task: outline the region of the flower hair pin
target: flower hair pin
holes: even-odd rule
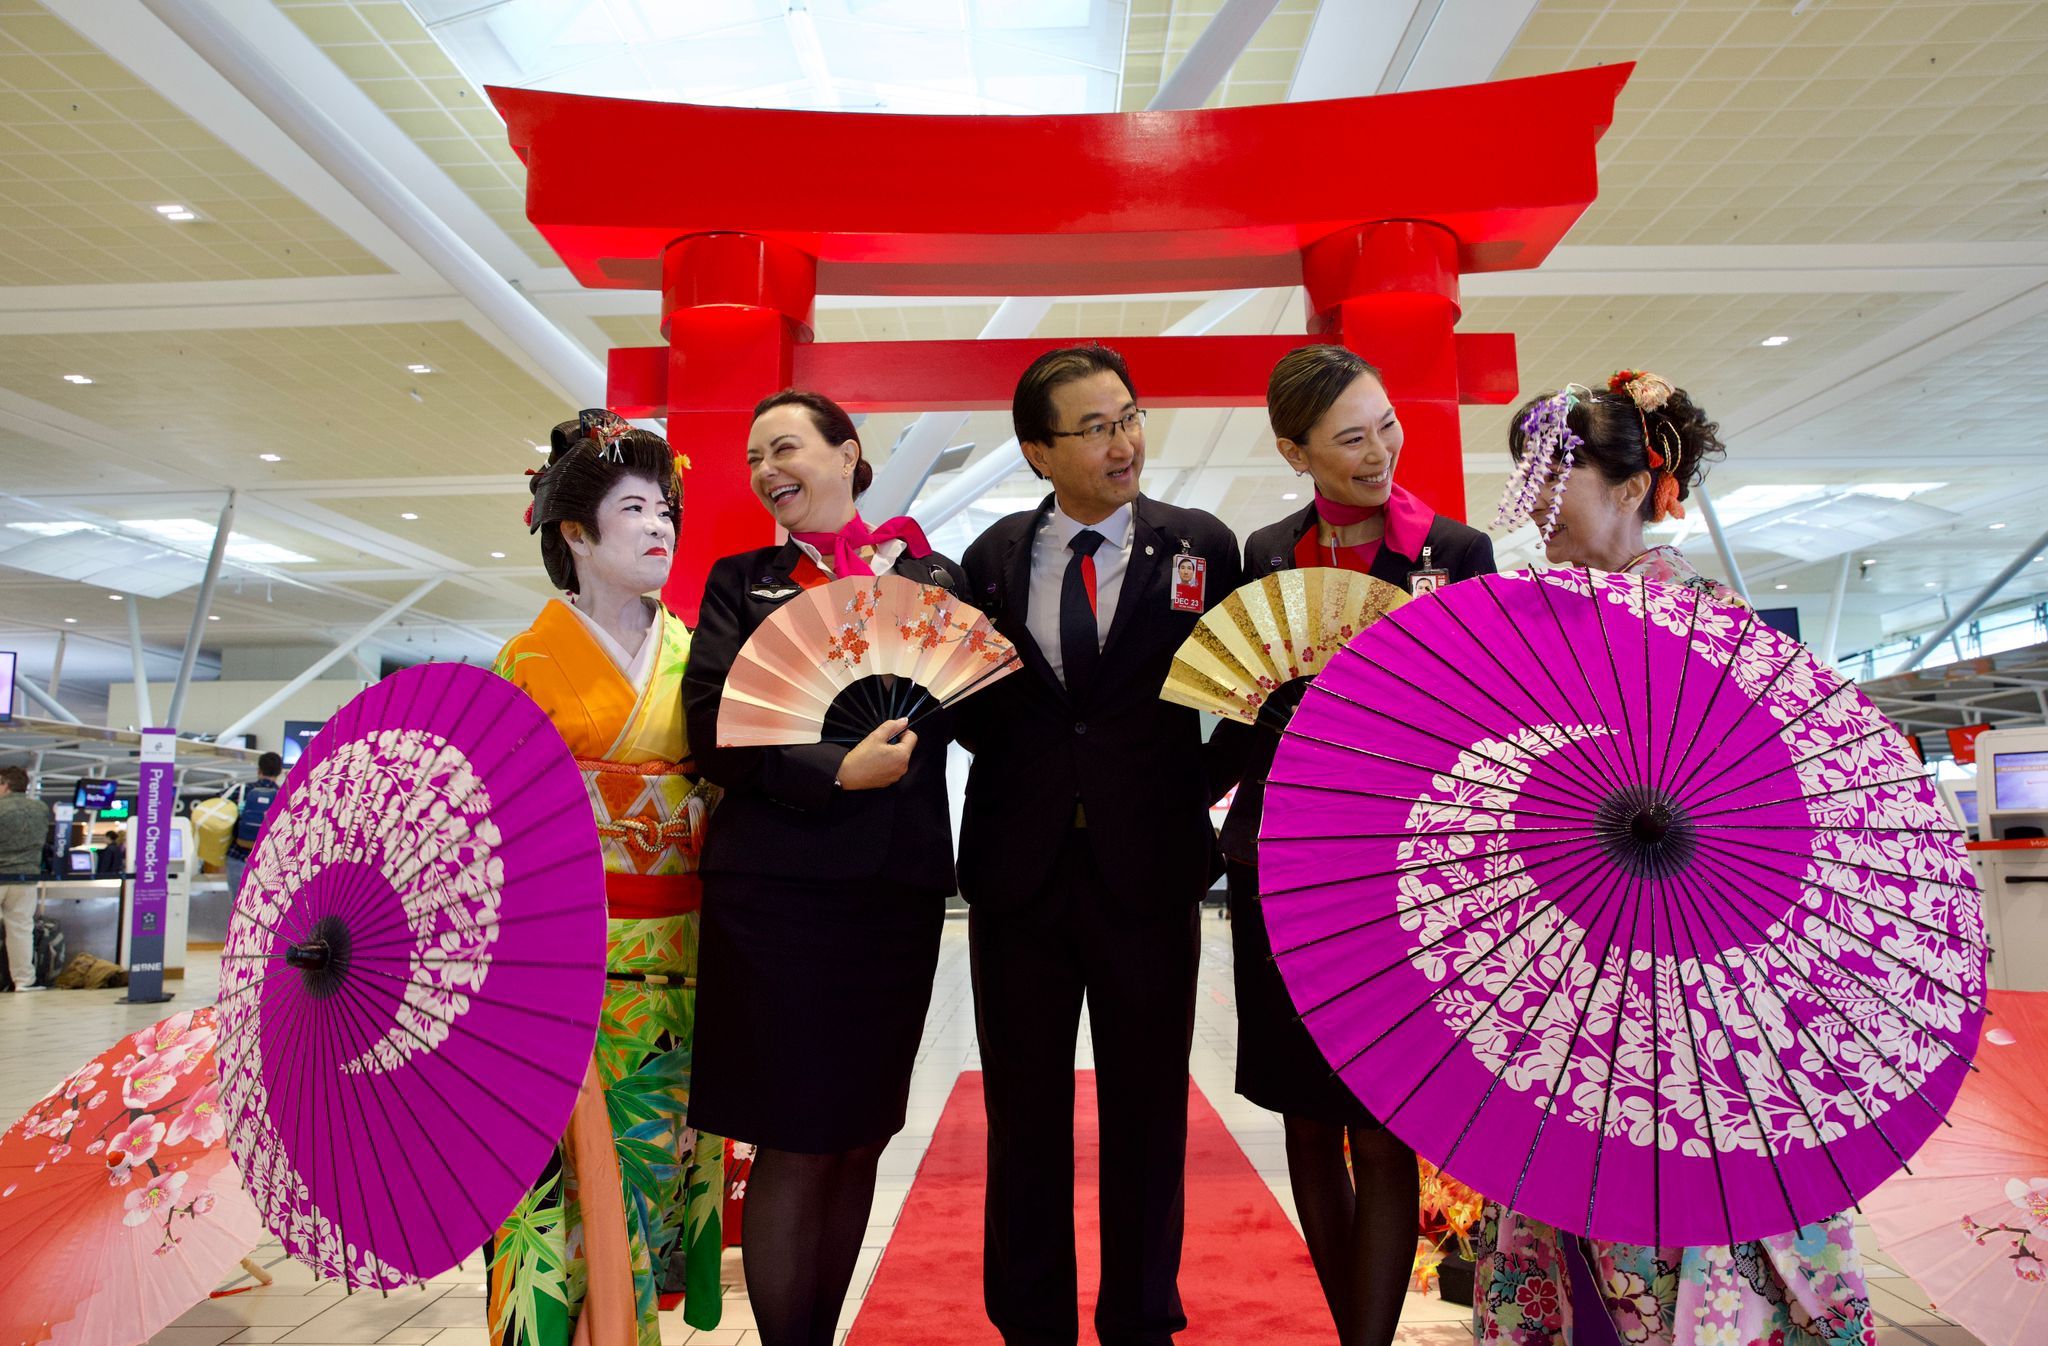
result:
[[[578,415],[580,437],[591,441],[598,446],[600,460],[623,464],[623,454],[617,441],[632,429],[631,424],[607,408],[594,408],[581,410]]]
[[[1496,513],[1495,528],[1508,530],[1531,520],[1547,492],[1548,502],[1543,518],[1537,525],[1540,538],[1547,542],[1556,529],[1564,491],[1583,441],[1569,426],[1569,415],[1581,395],[1591,396],[1583,385],[1569,384],[1555,394],[1538,401],[1525,415],[1521,425],[1524,440],[1522,453],[1511,475]]]
[[[1667,417],[1660,417],[1654,428],[1648,416],[1663,410],[1676,390],[1667,380],[1651,372],[1625,369],[1614,372],[1608,381],[1609,390],[1629,397],[1639,413],[1648,463],[1654,477],[1653,522],[1660,522],[1668,517],[1686,518],[1685,511],[1679,499],[1679,486],[1674,467],[1682,453],[1682,438]]]

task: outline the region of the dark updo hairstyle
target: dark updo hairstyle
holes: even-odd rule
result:
[[[1652,489],[1646,493],[1640,511],[1645,521],[1656,522],[1656,479],[1669,469],[1676,483],[1678,501],[1684,501],[1705,476],[1708,463],[1726,456],[1717,426],[1683,389],[1675,388],[1659,409],[1643,413],[1629,394],[1603,388],[1574,390],[1566,424],[1583,442],[1574,455],[1576,463],[1594,465],[1609,483],[1619,485],[1642,473],[1653,473]],[[1527,437],[1524,425],[1531,410],[1555,392],[1534,398],[1517,409],[1511,419],[1508,434],[1509,450],[1518,463],[1523,456]],[[1665,467],[1652,468],[1645,439],[1646,429],[1666,459]]]
[[[857,499],[867,491],[873,480],[873,469],[867,461],[857,428],[849,414],[829,397],[812,392],[788,389],[763,399],[755,406],[753,417],[757,420],[772,409],[783,406],[800,406],[806,410],[819,434],[834,447],[849,441],[856,445],[857,457],[852,476],[853,495]]]
[[[1358,377],[1368,375],[1384,385],[1380,370],[1349,349],[1340,345],[1319,343],[1298,348],[1281,357],[1270,375],[1266,400],[1271,428],[1277,438],[1304,445],[1313,427]]]
[[[579,593],[574,554],[562,532],[563,523],[579,524],[593,543],[600,539],[596,512],[606,495],[624,478],[639,478],[652,483],[672,511],[679,508],[679,485],[673,453],[663,437],[629,426],[608,436],[591,431],[589,414],[581,419],[564,422],[553,428],[549,463],[528,480],[534,499],[529,518],[530,531],[540,534],[542,558],[549,579],[560,591]]]

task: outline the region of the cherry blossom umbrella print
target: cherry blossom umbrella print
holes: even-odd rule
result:
[[[219,1028],[215,1010],[183,1012],[131,1036],[65,1079],[0,1138],[0,1343],[11,1346],[50,1342],[71,1346],[134,1346],[204,1299],[264,1235],[226,1147],[214,1050]]]
[[[1313,1039],[1362,1103],[1423,1155],[1471,1187],[1561,1229],[1654,1246],[1725,1244],[1782,1233],[1850,1207],[1906,1162],[1944,1118],[1976,1050],[1986,962],[1980,897],[1958,833],[1906,741],[1851,684],[1745,608],[1721,606],[1697,590],[1622,574],[1553,570],[1482,577],[1397,609],[1353,640],[1315,681],[1272,766],[1261,846],[1262,899],[1280,971]]]
[[[2048,1340],[2048,1089],[2048,992],[1992,991],[1977,1071],[1965,1082],[1951,1115],[1952,1126],[1938,1131],[1913,1158],[1912,1173],[1894,1176],[1865,1204],[1881,1246],[1919,1283],[1939,1309],[1990,1346],[2028,1346]]]
[[[220,1067],[230,1146],[266,1223],[290,1254],[348,1287],[388,1288],[435,1276],[475,1252],[514,1208],[556,1147],[591,1059],[604,983],[604,877],[597,833],[580,772],[549,720],[512,684],[466,665],[424,665],[387,678],[345,705],[314,741],[273,804],[232,913],[222,958]]]

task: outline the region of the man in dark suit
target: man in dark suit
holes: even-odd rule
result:
[[[976,753],[966,793],[959,864],[961,893],[971,905],[970,946],[990,1137],[983,1287],[989,1316],[1010,1346],[1073,1346],[1078,1336],[1072,1145],[1075,1041],[1084,997],[1092,1026],[1101,1140],[1101,1278],[1095,1326],[1103,1346],[1166,1346],[1186,1322],[1176,1284],[1182,1241],[1188,1062],[1197,961],[1197,902],[1220,868],[1207,808],[1227,785],[1208,764],[1197,712],[1158,699],[1174,654],[1203,612],[1239,585],[1236,539],[1216,517],[1142,497],[1143,413],[1121,357],[1096,345],[1048,352],[1020,379],[1012,412],[1025,459],[1054,489],[1037,510],[1008,516],[981,535],[964,556],[970,596],[1021,651],[1026,668],[962,704],[961,738]]]

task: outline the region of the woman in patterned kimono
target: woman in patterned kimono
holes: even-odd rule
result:
[[[1523,1346],[1592,1346],[1618,1340],[1634,1346],[1875,1346],[1865,1273],[1847,1211],[1785,1234],[1728,1246],[1658,1247],[1580,1238],[1491,1203],[1479,1238],[1474,1307],[1475,1331],[1481,1339]],[[1599,391],[1576,386],[1526,403],[1510,422],[1510,451],[1519,464],[1501,522],[1535,519],[1552,564],[1586,566],[1691,587],[1722,604],[1743,604],[1736,592],[1698,574],[1675,546],[1645,546],[1644,525],[1684,515],[1683,502],[1723,448],[1716,426],[1685,392],[1653,374],[1621,370]],[[1589,1268],[1610,1323],[1573,1324],[1572,1269]]]
[[[494,667],[530,695],[558,728],[584,774],[605,853],[609,976],[591,1071],[556,1158],[498,1232],[489,1251],[488,1327],[499,1346],[658,1346],[663,1270],[679,1261],[685,1269],[684,1321],[705,1330],[718,1326],[723,1140],[687,1130],[699,927],[697,859],[711,788],[696,781],[682,723],[680,686],[691,637],[681,622],[646,595],[666,580],[677,527],[678,483],[668,444],[604,411],[590,412],[555,429],[550,463],[533,476],[530,517],[550,580],[565,592],[503,648]]]

